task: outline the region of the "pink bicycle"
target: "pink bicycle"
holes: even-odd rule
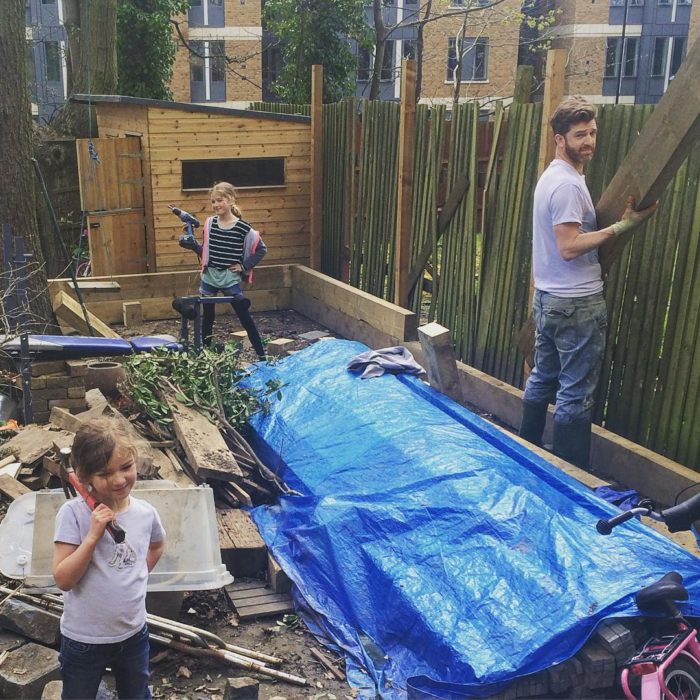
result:
[[[682,575],[672,571],[637,593],[636,602],[640,610],[665,610],[667,617],[659,620],[660,634],[649,639],[639,651],[622,666],[621,685],[626,697],[632,700],[698,700],[700,696],[700,643],[697,638],[697,630],[682,615],[675,603],[688,600],[688,590],[684,587]],[[644,499],[634,508],[607,520],[600,520],[596,526],[599,533],[609,535],[614,527],[638,515],[645,515],[665,523],[671,533],[691,529],[694,521],[700,518],[700,493],[677,506],[655,513],[652,502]]]

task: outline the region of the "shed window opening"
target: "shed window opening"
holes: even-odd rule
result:
[[[236,188],[257,187],[277,187],[285,185],[285,159],[281,157],[270,158],[249,158],[182,161],[182,190],[201,190],[211,188],[216,182],[223,181],[232,183]]]

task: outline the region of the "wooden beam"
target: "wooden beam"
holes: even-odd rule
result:
[[[534,73],[534,67],[530,65],[518,65],[516,72],[515,88],[513,98],[514,103],[524,104],[532,102],[531,96]]]
[[[457,362],[450,330],[433,321],[432,323],[419,327],[418,332],[420,342],[425,358],[425,366],[431,386],[459,403],[463,400],[460,378],[457,369]]]
[[[244,476],[238,463],[226,444],[218,428],[214,425],[201,413],[181,403],[171,396],[164,395],[172,414],[174,431],[186,455],[190,465],[197,475],[203,478],[213,478],[227,481],[242,480]]]
[[[311,117],[311,177],[312,183],[310,209],[310,266],[316,270],[320,270],[321,264],[322,221],[323,199],[323,65],[312,65]]]
[[[394,303],[404,308],[408,308],[410,291],[409,278],[412,226],[413,188],[416,94],[416,61],[409,59],[403,59],[402,66],[401,105],[399,132],[398,186],[394,264],[395,277],[394,284]]]
[[[58,320],[84,334],[90,333],[83,311],[79,303],[63,291],[59,291],[53,299],[53,310]],[[106,324],[91,312],[87,311],[87,316],[94,335],[109,338],[120,338],[119,334],[115,332]]]
[[[697,77],[700,72],[700,40],[697,40],[662,98],[657,105],[597,204],[596,211],[599,228],[605,228],[619,219],[624,210],[628,195],[635,197],[636,209],[643,209],[654,203],[661,195],[689,154],[693,145],[700,139],[700,91],[697,84]],[[604,274],[608,271],[634,233],[630,231],[611,240],[600,248],[600,262]]]

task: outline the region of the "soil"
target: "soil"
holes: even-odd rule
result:
[[[152,655],[153,698],[221,699],[227,678],[242,676],[252,677],[260,682],[259,700],[306,698],[334,700],[355,697],[355,693],[346,682],[339,682],[311,653],[311,647],[321,648],[326,655],[336,661],[336,667],[343,672],[343,661],[319,644],[296,616],[273,617],[239,623],[223,592],[194,592],[185,599],[179,619],[184,623],[213,631],[225,641],[238,646],[276,656],[284,660],[279,670],[308,679],[310,686],[302,687],[271,679],[257,673],[227,665],[222,662],[190,657],[172,650],[159,651],[156,646]],[[294,342],[287,347],[292,351],[301,350],[312,342],[298,336],[309,331],[324,331],[333,336],[327,329],[292,310],[253,313],[262,341],[283,337]],[[143,335],[168,334],[180,338],[180,320],[151,321],[128,329],[116,325],[114,329],[124,337]],[[215,321],[214,332],[216,340],[226,343],[234,332],[242,330],[237,318],[231,314],[219,314]],[[246,342],[242,350],[243,361],[255,362],[258,358]]]

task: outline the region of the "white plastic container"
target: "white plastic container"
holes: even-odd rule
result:
[[[149,577],[148,592],[206,590],[220,588],[231,583],[233,579],[221,559],[213,496],[211,489],[205,486],[186,488],[159,488],[154,486],[169,482],[138,482],[136,496],[152,504],[158,511],[167,534],[165,552]],[[26,586],[46,591],[57,591],[52,573],[53,543],[55,516],[66,497],[60,488],[24,494],[12,503],[0,527],[0,573],[9,578],[23,580]]]

